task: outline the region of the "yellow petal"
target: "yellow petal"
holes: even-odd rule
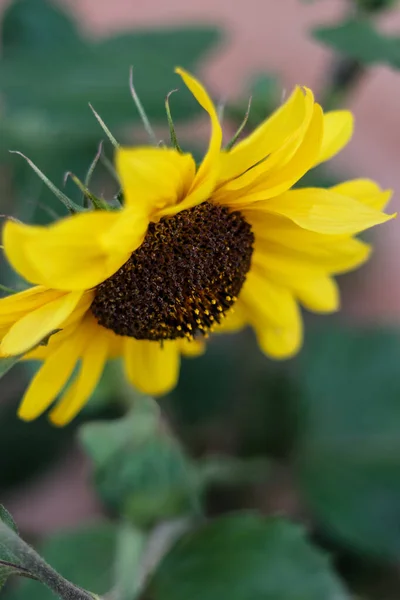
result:
[[[79,330],[80,322],[77,322],[67,327],[63,324],[62,330],[56,332],[50,336],[46,345],[41,345],[37,346],[22,357],[22,360],[46,360],[63,344],[73,335]]]
[[[268,327],[264,329],[256,327],[256,331],[257,339],[261,349],[266,355],[275,359],[286,359],[295,355],[301,347],[303,339],[303,328],[302,319],[297,304],[296,307],[297,318],[290,324],[280,327]]]
[[[252,258],[252,269],[259,274],[273,281],[290,289],[294,289],[297,283],[310,280],[324,276],[324,271],[319,264],[315,264],[310,260],[306,260],[299,258],[294,254],[293,255],[270,251],[269,253],[268,247],[263,247],[257,246]]]
[[[186,197],[179,205],[168,207],[161,212],[162,215],[171,215],[194,206],[206,200],[210,197],[218,179],[220,168],[220,155],[222,140],[222,130],[215,107],[207,92],[200,82],[184,70],[178,67],[175,71],[181,76],[185,84],[202,107],[210,115],[211,125],[211,135],[208,150],[196,174],[191,187],[188,192]]]
[[[73,312],[71,314],[62,324],[63,330],[76,326],[77,322],[81,320],[82,318],[87,312],[91,305],[95,295],[95,290],[88,290],[83,293]]]
[[[125,370],[127,377],[132,384],[140,391],[147,394],[156,396],[165,394],[171,390],[176,384],[178,379],[180,363],[178,345],[175,341],[167,341],[162,344],[154,341],[138,340],[131,338],[126,338],[125,343]]]
[[[285,231],[280,229],[272,230],[262,238],[255,229],[256,239],[255,251],[253,255],[252,264],[256,264],[260,257],[265,268],[271,271],[280,282],[283,278],[286,285],[291,281],[305,278],[308,270],[310,278],[315,278],[324,273],[343,273],[361,265],[369,258],[371,251],[371,246],[357,239],[353,239],[347,236],[327,236],[323,234],[317,234],[300,228],[293,224],[292,230]],[[313,234],[316,239],[312,238]]]
[[[255,330],[261,350],[268,355],[276,359],[286,358],[296,353],[302,344],[302,321],[298,306],[291,292],[278,284],[258,275],[252,271],[248,276],[239,298],[241,305],[245,308],[247,319]]]
[[[205,341],[199,339],[189,340],[185,338],[177,341],[178,346],[180,351],[183,356],[188,357],[196,357],[200,356],[204,354],[206,349]]]
[[[340,296],[337,284],[333,278],[327,276],[316,279],[302,282],[296,286],[296,295],[300,302],[308,309],[314,312],[328,313],[333,312],[338,310],[340,306]]]
[[[239,297],[240,304],[245,310],[246,318],[249,323],[255,327],[259,325],[264,329],[270,325],[274,325],[282,327],[295,320],[296,316],[296,303],[290,290],[260,274],[253,269],[248,275]]]
[[[349,141],[353,133],[354,125],[354,121],[352,113],[346,110],[339,110],[335,111],[331,111],[324,114],[323,136],[322,143],[319,155],[317,159],[316,164],[327,161],[341,150]]]
[[[263,202],[257,202],[254,206],[258,210],[262,209],[270,213],[286,217],[304,229],[325,234],[354,234],[373,226],[390,220],[394,215],[387,215],[353,199],[322,188],[304,188],[291,191]],[[253,205],[249,205],[246,209],[250,212]]]
[[[319,152],[322,136],[323,113],[319,105],[315,103],[309,127],[303,137],[300,145],[289,161],[282,165],[278,164],[272,170],[268,170],[268,160],[255,167],[237,179],[228,183],[215,193],[213,197],[214,201],[238,208],[245,208],[256,202],[266,200],[284,192],[290,188],[312,167]],[[241,187],[245,181],[247,187]]]
[[[5,254],[15,271],[27,281],[33,284],[37,284],[42,282],[41,278],[30,256],[26,251],[26,247],[30,239],[35,239],[36,235],[41,231],[42,228],[30,226],[30,227],[22,225],[15,221],[7,220],[4,225],[2,235],[2,240]]]
[[[48,408],[65,385],[71,376],[79,356],[81,348],[79,336],[74,335],[70,340],[64,341],[58,348],[54,349],[37,372],[24,396],[18,412],[18,416],[25,421],[30,421],[36,418]]]
[[[109,345],[107,336],[98,325],[91,321],[89,326],[85,323],[86,334],[89,338],[82,353],[80,369],[76,378],[69,387],[60,401],[50,413],[50,420],[57,426],[63,426],[69,423],[80,411],[87,402],[96,387],[101,376],[108,356]]]
[[[173,149],[143,147],[145,148],[119,148],[116,152],[116,166],[122,187],[126,206],[142,211],[149,215],[157,212],[168,206],[175,205],[185,197],[193,182],[196,167],[193,157],[189,154],[181,154]]]
[[[220,180],[227,181],[236,178],[261,161],[286,145],[286,150],[288,140],[298,137],[304,124],[308,117],[309,110],[313,103],[313,96],[310,90],[297,87],[283,106],[279,108],[250,135],[240,142],[229,152],[223,153]]]
[[[3,356],[13,356],[23,354],[31,349],[53,331],[60,328],[65,320],[69,317],[74,310],[82,296],[82,292],[72,292],[64,295],[60,298],[52,301],[28,313],[16,322],[10,329],[3,339],[0,346],[0,354]]]
[[[21,261],[22,254],[26,256],[26,261],[34,264],[42,284],[52,288],[66,290],[84,290],[95,286],[116,272],[128,259],[130,255],[142,242],[149,222],[144,216],[128,210],[114,212],[98,211],[78,214],[60,221],[47,227],[33,227],[9,221],[5,225],[3,238],[6,255],[12,266],[23,275],[27,276]]]
[[[384,210],[392,195],[392,190],[383,190],[373,181],[366,179],[356,179],[339,184],[330,188],[333,192],[356,199],[366,205],[377,210]]]
[[[50,290],[42,286],[37,286],[23,291],[0,299],[0,326],[12,324],[26,313],[36,309],[45,304],[62,296],[64,294],[60,291],[54,290]]]

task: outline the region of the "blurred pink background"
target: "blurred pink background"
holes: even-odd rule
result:
[[[245,90],[247,81],[257,72],[275,72],[281,75],[284,86],[290,88],[296,83],[311,86],[317,94],[328,74],[332,53],[311,40],[309,32],[313,26],[336,22],[347,10],[346,0],[318,0],[306,3],[299,0],[203,0],[189,2],[185,0],[111,0],[60,0],[79,16],[81,27],[96,37],[125,29],[193,23],[218,24],[226,33],[225,43],[202,65],[201,76],[216,98],[235,99]],[[400,210],[400,174],[400,74],[385,67],[375,67],[361,84],[349,104],[356,116],[356,134],[348,147],[336,160],[351,176],[375,178],[382,186],[393,188],[395,192],[391,210]],[[75,456],[67,457],[64,468],[48,474],[23,495],[17,493],[6,502],[22,529],[44,532],[61,525],[71,525],[96,512],[98,508],[86,481],[88,466]],[[397,263],[400,247],[400,220],[389,223],[376,237],[376,251],[369,265],[368,277],[357,277],[351,294],[345,303],[345,312],[353,317],[395,324],[400,314],[400,268]],[[385,16],[380,25],[387,31],[396,32],[400,27],[400,9]],[[8,4],[8,0],[0,0],[0,11]],[[73,494],[65,493],[65,487],[73,488]],[[61,487],[57,487],[57,478],[62,478]],[[30,504],[27,511],[25,497]]]

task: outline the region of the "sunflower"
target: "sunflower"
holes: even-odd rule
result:
[[[250,324],[254,329],[261,349],[269,356],[281,359],[295,354],[302,343],[302,320],[298,304],[318,313],[338,310],[340,296],[332,275],[353,269],[369,258],[370,246],[352,236],[391,217],[381,212],[390,195],[368,179],[352,180],[329,189],[309,188],[290,189],[310,169],[334,155],[350,140],[353,126],[351,113],[342,110],[324,114],[309,89],[297,87],[287,101],[252,133],[229,150],[222,149],[222,129],[214,106],[203,86],[183,69],[175,70],[212,120],[209,147],[201,164],[197,167],[192,155],[173,148],[151,147],[117,148],[116,166],[123,190],[124,206],[119,210],[95,210],[78,213],[48,226],[31,226],[8,219],[3,230],[4,253],[14,269],[34,287],[0,300],[0,355],[43,360],[22,401],[18,415],[26,421],[38,417],[63,392],[60,400],[50,411],[50,420],[59,427],[70,421],[85,404],[95,388],[108,358],[122,357],[128,380],[141,391],[153,395],[163,395],[174,387],[179,376],[180,355],[201,355],[208,332],[234,331]]]

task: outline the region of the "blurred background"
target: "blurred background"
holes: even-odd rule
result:
[[[399,210],[400,170],[400,72],[400,38],[393,37],[400,28],[400,9],[393,1],[385,11],[378,0],[239,0],[165,1],[29,0],[0,0],[0,213],[37,223],[48,223],[63,210],[22,158],[7,150],[19,150],[35,162],[57,186],[62,187],[66,170],[84,179],[104,135],[87,106],[90,101],[119,140],[138,144],[145,138],[128,89],[129,66],[133,65],[135,86],[160,138],[167,135],[163,98],[178,84],[172,68],[178,63],[200,75],[216,101],[225,105],[225,129],[232,132],[243,119],[249,95],[254,96],[249,126],[255,126],[271,112],[295,84],[310,86],[324,106],[346,106],[355,112],[356,128],[352,142],[327,168],[311,174],[306,184],[329,184],[345,178],[367,177],[395,190],[391,211]],[[243,508],[256,508],[267,514],[283,514],[304,524],[315,543],[334,557],[335,567],[351,590],[361,598],[395,599],[400,595],[400,338],[398,323],[400,313],[399,220],[367,235],[376,247],[371,262],[356,273],[340,277],[344,305],[340,316],[306,317],[306,346],[297,359],[276,364],[262,356],[250,331],[236,336],[235,345],[221,336],[213,340],[204,358],[184,361],[179,388],[160,404],[186,455],[206,462],[211,473],[203,499],[208,514],[221,514]],[[32,424],[20,423],[14,412],[35,365],[19,365],[1,381],[0,426],[0,500],[11,511],[25,538],[46,544],[57,562],[58,531],[75,529],[120,509],[118,496],[136,494],[141,485],[127,466],[131,483],[119,490],[120,480],[108,483],[97,476],[77,429],[88,420],[117,418],[125,413],[126,393],[112,364],[90,405],[76,422],[62,431],[53,429],[44,418]],[[181,142],[197,154],[207,133],[206,120],[182,88],[170,101]],[[92,181],[93,189],[108,197],[117,191],[109,172],[112,149],[106,144]],[[335,36],[337,25],[352,19],[367,18],[383,38],[367,40],[350,30]],[[5,593],[12,600],[33,600],[33,590],[13,587]],[[3,262],[1,281],[7,285],[20,285]],[[65,189],[77,202],[81,198],[69,180]],[[98,564],[108,561],[99,549]]]

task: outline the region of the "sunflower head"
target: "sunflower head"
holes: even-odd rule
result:
[[[201,164],[197,166],[191,154],[176,147],[117,147],[115,162],[123,193],[123,205],[113,211],[104,203],[42,228],[8,220],[3,229],[4,253],[11,264],[33,287],[0,301],[0,355],[40,359],[43,363],[22,400],[19,415],[29,421],[48,408],[67,384],[65,393],[49,414],[58,426],[68,422],[83,406],[97,384],[107,358],[122,357],[128,379],[143,392],[155,395],[166,394],[177,382],[181,355],[196,356],[204,351],[204,341],[211,332],[235,331],[249,324],[254,329],[261,349],[269,356],[282,359],[296,353],[302,342],[302,321],[299,306],[318,312],[331,312],[339,307],[339,295],[333,276],[361,265],[369,255],[370,247],[353,235],[392,218],[381,211],[391,195],[369,179],[357,179],[329,188],[292,188],[308,171],[340,150],[350,139],[353,127],[352,115],[346,111],[323,112],[309,89],[297,87],[287,101],[249,136],[223,149],[221,126],[214,105],[202,85],[182,69],[176,71],[211,119],[211,134],[208,149]],[[51,334],[46,346],[39,344]]]

